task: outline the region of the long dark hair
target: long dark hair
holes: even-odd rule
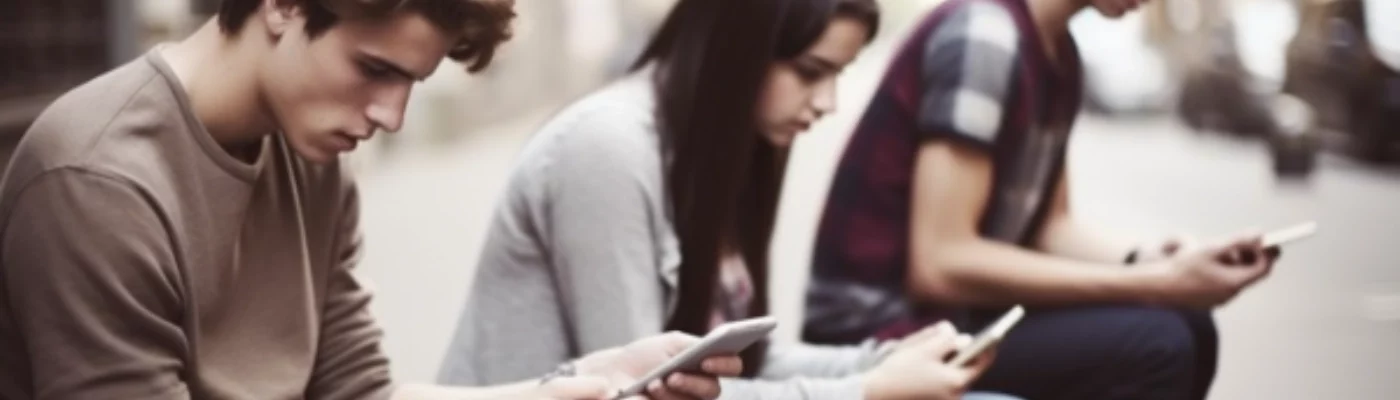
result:
[[[873,0],[680,0],[633,68],[658,63],[655,85],[658,100],[657,117],[662,136],[673,157],[668,176],[668,188],[682,254],[678,303],[665,328],[701,335],[709,331],[722,251],[739,251],[752,279],[754,296],[748,312],[751,317],[768,314],[768,249],[787,160],[787,150],[770,144],[759,133],[755,119],[757,103],[771,63],[796,58],[812,46],[835,16],[854,17],[866,24],[871,38],[878,28],[878,9]],[[747,377],[761,368],[764,346],[756,346],[743,353]]]

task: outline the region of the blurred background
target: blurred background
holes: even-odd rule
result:
[[[1400,0],[1157,0],[1118,21],[1085,12],[1071,24],[1086,64],[1086,104],[1071,146],[1076,212],[1126,235],[1195,234],[1205,238],[1251,229],[1270,229],[1312,219],[1322,224],[1319,236],[1289,247],[1272,277],[1217,313],[1224,345],[1214,399],[1397,399],[1400,392],[1400,166]],[[415,89],[403,131],[377,137],[349,158],[360,177],[368,248],[360,273],[377,289],[374,311],[381,319],[397,377],[413,380],[432,380],[462,307],[488,219],[518,150],[541,121],[567,102],[623,73],[674,0],[517,0],[516,35],[486,72],[470,76],[452,62]],[[60,93],[165,41],[178,39],[209,18],[218,0],[4,0],[0,2],[0,162],[6,159],[33,117]],[[795,341],[814,229],[837,157],[893,50],[908,28],[940,0],[883,0],[884,24],[877,40],[840,80],[839,110],[798,141],[793,155],[773,249],[775,312],[785,322],[782,338]]]

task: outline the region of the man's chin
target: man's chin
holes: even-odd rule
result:
[[[308,148],[300,148],[294,147],[294,152],[304,160],[316,164],[326,164],[338,159],[339,152],[330,149],[313,147],[308,146]]]

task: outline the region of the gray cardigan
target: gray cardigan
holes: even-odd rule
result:
[[[547,123],[527,145],[495,213],[478,266],[471,293],[438,379],[448,384],[495,384],[541,376],[565,361],[661,332],[676,299],[680,253],[670,216],[663,171],[666,164],[653,117],[654,97],[649,72],[634,74],[571,105]],[[847,347],[779,344],[772,346],[757,380],[724,380],[722,399],[811,399],[852,400],[864,398],[857,374],[876,363],[880,357],[873,344]]]

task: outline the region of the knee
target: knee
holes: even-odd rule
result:
[[[1213,342],[1217,340],[1218,336],[1217,328],[1212,314],[1208,311],[1182,310],[1175,313],[1183,319],[1197,341],[1198,346],[1202,345],[1201,341],[1208,341]]]
[[[1198,344],[1192,326],[1181,314],[1167,310],[1143,308],[1130,310],[1119,328],[1120,345],[1117,350],[1117,365],[1139,369],[1160,371],[1167,370],[1189,373],[1195,360]]]

